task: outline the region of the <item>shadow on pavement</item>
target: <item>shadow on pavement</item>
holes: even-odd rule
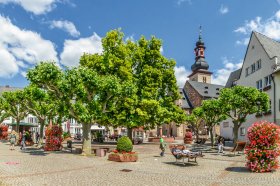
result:
[[[228,167],[224,170],[231,172],[246,173],[252,173],[245,167]]]
[[[20,151],[23,153],[29,153],[29,155],[41,156],[45,156],[49,154],[50,153],[48,153],[41,149],[33,148],[29,148],[25,150]]]
[[[189,162],[186,161],[186,163],[185,161],[183,165],[183,162],[176,162],[178,163],[174,162],[162,162],[169,165],[170,165],[182,167],[186,167],[199,166],[199,165],[195,163]]]

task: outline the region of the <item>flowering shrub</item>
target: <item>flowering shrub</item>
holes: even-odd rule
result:
[[[3,124],[0,124],[0,139],[7,139],[8,135],[8,126]]]
[[[44,149],[46,151],[53,151],[60,150],[61,146],[62,148],[61,142],[62,144],[62,128],[60,126],[56,125],[48,126],[45,132],[46,138],[46,143]]]
[[[279,165],[278,166],[279,163],[277,159],[280,154],[279,144],[280,136],[280,127],[272,123],[270,123],[266,121],[261,121],[263,122],[258,122],[254,123],[251,127],[248,128],[248,138],[250,142],[246,147],[245,149],[245,153],[248,161],[247,161],[246,165],[251,171],[256,172],[268,172],[277,169]]]
[[[191,133],[190,129],[187,129],[185,134],[184,141],[185,144],[191,144],[192,142],[192,131]]]

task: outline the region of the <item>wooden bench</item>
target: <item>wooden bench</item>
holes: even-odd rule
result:
[[[202,152],[200,152],[197,154],[186,154],[180,153],[178,154],[174,154],[173,151],[174,148],[179,149],[181,151],[185,150],[187,148],[183,145],[170,145],[169,147],[171,152],[174,157],[175,157],[176,161],[175,163],[177,164],[178,160],[183,160],[183,164],[185,164],[184,160],[185,160],[186,157],[188,160],[188,162],[191,162],[190,159],[194,159],[194,161],[191,161],[197,163],[196,158],[198,157],[202,157],[205,155],[202,155]]]
[[[246,146],[246,142],[244,141],[238,141],[240,142],[236,142],[235,145],[231,151],[232,152],[234,153],[234,156],[236,151],[239,155],[239,152],[243,152]]]

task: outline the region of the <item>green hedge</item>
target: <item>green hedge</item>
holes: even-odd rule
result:
[[[117,142],[117,150],[120,152],[124,151],[127,152],[131,152],[133,148],[133,146],[131,140],[126,136],[122,136],[124,137],[119,138]]]

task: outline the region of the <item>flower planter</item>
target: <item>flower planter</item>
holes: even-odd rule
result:
[[[111,153],[110,155],[109,153],[108,159],[109,161],[124,162],[136,162],[138,159],[138,155],[134,153],[135,154],[124,153],[126,154],[118,153]]]
[[[272,123],[265,121],[257,122],[252,125],[248,130],[248,138],[250,142],[245,148],[245,152],[247,160],[246,167],[253,172],[270,172],[277,169],[279,167],[278,156],[280,155],[279,146],[280,138],[279,140],[280,132],[280,127]]]

